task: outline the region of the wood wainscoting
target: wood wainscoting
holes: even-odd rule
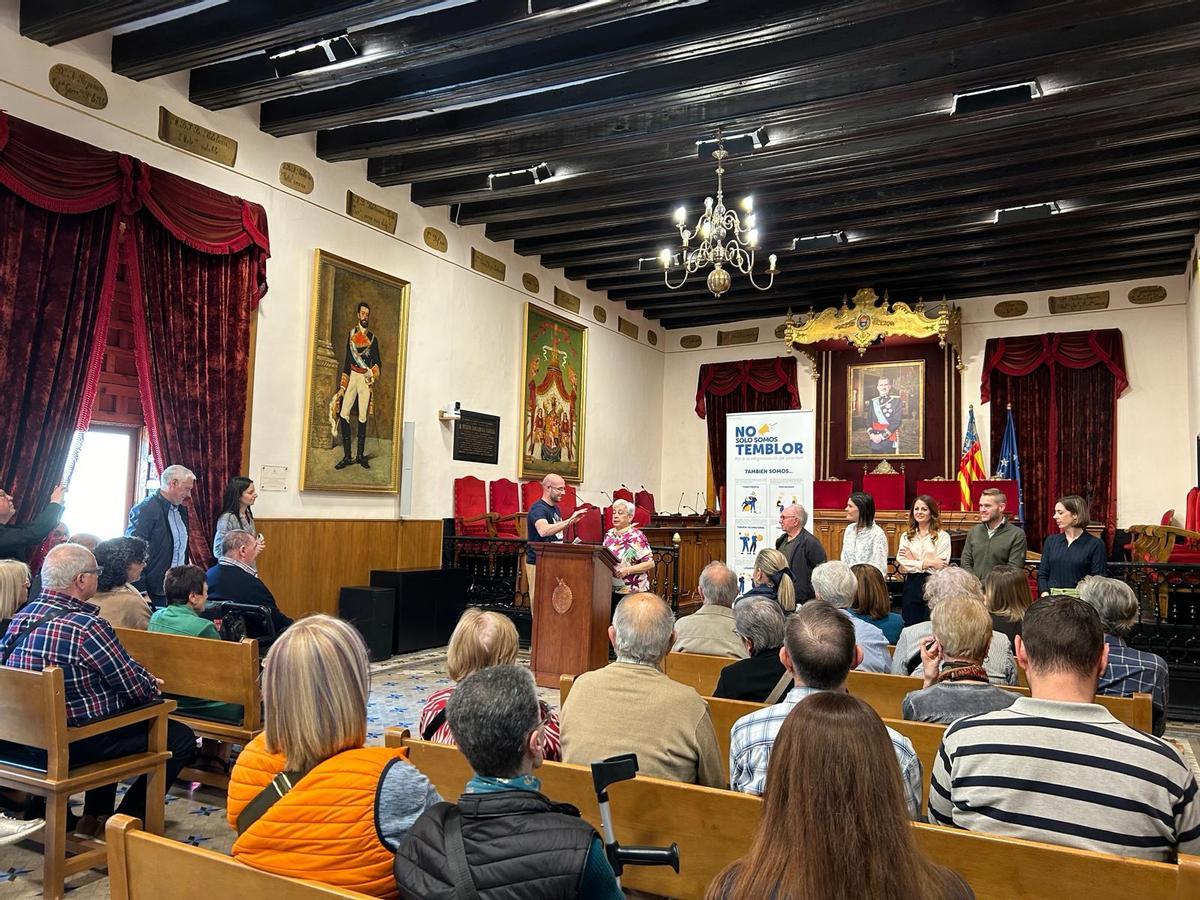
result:
[[[437,520],[270,519],[258,518],[255,523],[265,539],[267,548],[258,561],[260,576],[273,593],[281,610],[292,618],[318,612],[336,615],[340,588],[344,586],[369,585],[371,569],[412,567],[439,568],[441,564],[442,521]]]

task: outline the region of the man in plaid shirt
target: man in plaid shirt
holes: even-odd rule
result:
[[[78,544],[64,543],[50,550],[42,567],[42,592],[15,615],[0,643],[0,658],[5,666],[37,672],[52,665],[63,669],[68,726],[78,726],[160,698],[160,682],[125,652],[110,624],[98,616],[98,608],[87,601],[96,593],[99,568],[92,553]],[[71,743],[69,753],[71,767],[146,751],[149,723],[139,723]],[[195,735],[187,726],[173,720],[168,723],[168,745],[173,757],[165,764],[167,786],[195,756]],[[85,795],[84,816],[79,832],[99,833],[103,817],[113,813],[116,784],[91,790]],[[127,792],[118,811],[140,818],[144,818],[146,782],[144,775]],[[32,765],[45,767],[45,752],[0,742],[0,754],[29,760]]]

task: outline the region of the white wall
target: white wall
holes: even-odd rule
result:
[[[276,139],[257,130],[257,107],[213,113],[186,102],[187,73],[137,83],[111,73],[108,58],[109,39],[102,35],[52,48],[18,36],[17,0],[0,0],[0,106],[11,114],[99,146],[132,154],[151,164],[265,206],[268,214],[272,254],[268,267],[270,289],[261,306],[256,351],[250,475],[256,478],[263,464],[289,466],[289,491],[263,494],[255,509],[262,517],[350,517],[383,519],[399,517],[397,497],[298,491],[314,253],[318,247],[412,282],[404,419],[416,422],[412,517],[434,518],[452,514],[451,479],[462,474],[516,478],[521,338],[524,303],[531,298],[519,287],[522,273],[531,271],[541,282],[538,303],[589,326],[584,498],[595,500],[621,482],[658,487],[661,465],[663,352],[646,344],[647,322],[641,316],[512,252],[511,244],[495,244],[485,239],[482,226],[455,228],[443,208],[425,209],[409,203],[407,187],[379,188],[366,181],[366,162],[327,164],[315,158],[312,135]],[[456,399],[467,409],[501,415],[502,439],[497,467],[451,461],[451,430],[437,421],[436,409]],[[239,141],[236,169],[230,169],[164,145],[156,139],[159,105]],[[109,106],[96,113],[57,96],[48,85],[48,68],[59,62],[73,64],[98,78],[108,90]],[[343,213],[347,188],[401,213],[395,238],[353,220]],[[314,174],[316,189],[306,198],[278,185],[276,171],[283,160],[298,163]],[[507,284],[502,284],[469,268],[472,244],[507,263]],[[555,284],[582,298],[582,314],[576,318],[552,305]],[[421,235],[427,224],[446,232],[450,247],[444,256],[424,247]],[[637,343],[615,331],[618,312],[641,327]],[[607,325],[594,321],[590,312],[597,303],[608,311]]]
[[[1200,260],[1200,234],[1198,236],[1188,263],[1190,269],[1185,275],[1187,295],[1188,383],[1191,388],[1189,410],[1189,456],[1191,463],[1192,485],[1200,484],[1200,473],[1197,468],[1195,441],[1200,432]],[[1180,523],[1185,521],[1183,517],[1179,516]]]

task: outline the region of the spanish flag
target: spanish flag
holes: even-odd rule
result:
[[[969,417],[958,470],[958,480],[960,487],[962,510],[972,510],[971,487],[973,482],[985,477],[983,456],[977,433],[973,405],[969,410]]]

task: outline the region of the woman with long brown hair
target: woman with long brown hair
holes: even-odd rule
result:
[[[787,717],[777,737],[768,768],[760,824],[747,857],[722,870],[706,892],[706,900],[856,900],[880,897],[901,897],[928,900],[973,900],[974,892],[957,873],[928,861],[916,846],[891,743],[881,719],[861,700],[841,692],[821,692],[803,699]]]
[[[1001,564],[993,568],[985,580],[985,594],[993,625],[993,630],[1006,635],[1015,644],[1014,638],[1021,633],[1021,625],[1025,614],[1033,601],[1028,574],[1025,569]]]
[[[851,567],[856,577],[858,586],[849,612],[855,617],[880,629],[884,634],[889,644],[895,644],[903,627],[902,617],[892,611],[892,603],[885,579],[874,566],[869,564],[857,564]]]
[[[949,565],[951,553],[950,534],[940,529],[940,511],[937,503],[930,495],[919,495],[911,506],[907,532],[901,534],[896,557],[897,566],[904,577],[901,604],[901,613],[905,627],[929,620],[929,610],[923,599],[924,585],[929,573]]]

